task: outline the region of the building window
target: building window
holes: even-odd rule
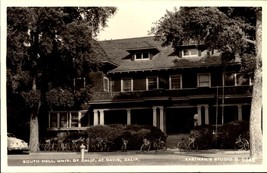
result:
[[[148,59],[149,57],[149,53],[148,52],[144,52],[142,55],[144,56],[141,58],[145,59]]]
[[[146,79],[144,78],[137,78],[133,79],[133,90],[135,91],[139,91],[146,90]]]
[[[50,113],[50,128],[57,128],[57,113]]]
[[[170,87],[168,88],[173,89],[181,89],[182,87],[182,76],[180,75],[171,75],[169,79]]]
[[[78,90],[82,88],[85,88],[86,82],[85,78],[83,77],[79,77],[81,78],[76,78],[73,80],[74,90]]]
[[[104,77],[103,80],[103,90],[107,92],[109,92],[109,79],[106,77]]]
[[[70,113],[71,121],[70,127],[78,127],[79,121],[78,113],[74,112],[76,113]]]
[[[121,80],[119,79],[114,79],[110,82],[111,84],[111,91],[114,92],[121,92]]]
[[[88,117],[85,116],[87,111],[88,110],[84,110],[80,111],[75,111],[69,112],[65,111],[59,112],[50,112],[49,115],[49,128],[67,128],[80,127],[84,127],[88,126],[89,122],[89,121]],[[83,123],[80,122],[84,121],[83,122]]]
[[[234,73],[224,73],[224,85],[227,86],[235,86],[235,82],[236,74]]]
[[[184,49],[182,52],[182,56],[184,57],[193,56],[198,56],[198,50],[196,49]]]
[[[159,89],[158,88],[158,77],[148,77],[147,80],[147,90]]]
[[[198,87],[210,87],[210,74],[206,73],[208,74],[198,74]]]
[[[135,55],[135,59],[138,60],[142,59],[142,54],[140,53],[136,53]]]
[[[128,78],[129,79],[122,79],[121,84],[122,82],[122,88],[121,86],[122,90],[121,91],[123,92],[132,91],[132,79]]]
[[[67,113],[64,113],[60,114],[60,127],[66,128],[67,126],[68,128],[68,117]]]
[[[169,79],[168,75],[160,75],[158,78],[158,89],[169,89]]]
[[[240,73],[224,73],[224,85],[227,86],[238,86],[251,85],[251,81],[249,77],[245,77],[244,74]]]
[[[250,78],[244,76],[243,74],[239,73],[236,75],[236,80],[237,86],[246,85],[251,85],[251,82]]]
[[[147,60],[151,57],[150,56],[149,52],[140,52],[133,54],[134,58],[134,60]]]

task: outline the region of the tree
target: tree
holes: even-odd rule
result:
[[[97,69],[100,63],[98,53],[94,51],[98,46],[93,38],[98,34],[102,27],[106,27],[108,18],[115,14],[117,8],[113,7],[39,7],[7,7],[7,83],[8,99],[13,99],[12,95],[16,95],[22,99],[25,104],[31,111],[29,120],[30,124],[30,151],[38,151],[39,137],[39,127],[38,118],[42,113],[41,109],[46,107],[47,103],[58,106],[71,107],[75,106],[75,99],[82,103],[81,99],[88,99],[88,94],[84,90],[78,92],[83,92],[87,97],[80,93],[80,95],[73,92],[73,79],[93,70]]]
[[[251,107],[250,124],[250,143],[251,149],[250,154],[253,159],[262,158],[262,131],[261,126],[262,120],[262,59],[261,55],[262,47],[262,8],[238,7],[183,7],[178,10],[174,8],[174,12],[167,11],[164,17],[159,20],[151,30],[151,34],[155,34],[156,38],[163,40],[163,46],[171,45],[174,49],[178,49],[179,46],[191,40],[197,41],[199,43],[204,43],[211,52],[215,49],[220,51],[225,54],[231,55],[227,57],[235,57],[233,55],[239,54],[242,59],[243,64],[243,69],[253,69],[253,73],[250,73],[254,76],[253,83],[253,91]],[[253,61],[251,61],[251,57],[253,57]]]

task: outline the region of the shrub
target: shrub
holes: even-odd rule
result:
[[[161,137],[162,140],[166,141],[167,137],[161,130],[153,126],[137,125],[127,125],[114,124],[110,125],[102,125],[94,126],[90,127],[85,130],[87,133],[90,140],[91,145],[95,145],[97,138],[105,138],[109,141],[113,143],[112,147],[109,149],[114,150],[120,150],[120,149],[122,145],[122,138],[128,140],[128,144],[127,149],[130,150],[135,150],[140,149],[141,146],[143,142],[143,138],[146,138],[150,140],[153,140],[157,138]],[[92,148],[91,152],[93,150],[93,146]]]
[[[236,141],[236,139],[240,134],[245,138],[248,140],[249,140],[249,123],[246,121],[235,121],[228,123],[224,125],[223,124],[222,131],[222,148],[234,148],[234,145]]]
[[[213,136],[212,131],[213,133],[213,127],[210,125],[200,125],[202,126],[197,126],[192,130],[190,132],[190,136],[194,137],[195,139],[196,137],[196,142],[198,145],[200,150],[201,149],[209,149],[213,147]]]
[[[68,139],[72,140],[76,140],[80,138],[87,138],[87,133],[83,131],[81,132],[75,132],[71,133],[66,136],[65,135],[66,141]]]

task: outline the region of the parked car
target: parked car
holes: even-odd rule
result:
[[[7,152],[10,153],[17,152],[26,153],[24,152],[28,153],[29,149],[28,143],[24,141],[21,139],[16,138],[15,135],[11,134],[12,133],[7,133],[7,142],[8,140],[7,147]]]

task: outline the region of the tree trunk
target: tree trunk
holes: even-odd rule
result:
[[[30,133],[29,148],[31,152],[35,152],[39,151],[39,133],[38,116],[34,114],[36,113],[32,113],[31,115],[30,122]]]
[[[256,66],[254,75],[253,88],[253,89],[250,118],[250,154],[251,158],[256,159],[262,159],[262,120],[262,68],[262,59],[261,55],[262,49],[262,15],[261,10],[257,10],[256,13],[257,20],[256,23]]]
[[[31,152],[35,152],[39,151],[39,128],[38,115],[40,108],[41,104],[41,100],[39,100],[39,103],[37,108],[35,111],[35,108],[31,108],[33,109],[32,112],[30,119],[30,133],[29,148]],[[33,81],[32,90],[36,91],[37,86],[36,85],[36,78],[34,78]]]

